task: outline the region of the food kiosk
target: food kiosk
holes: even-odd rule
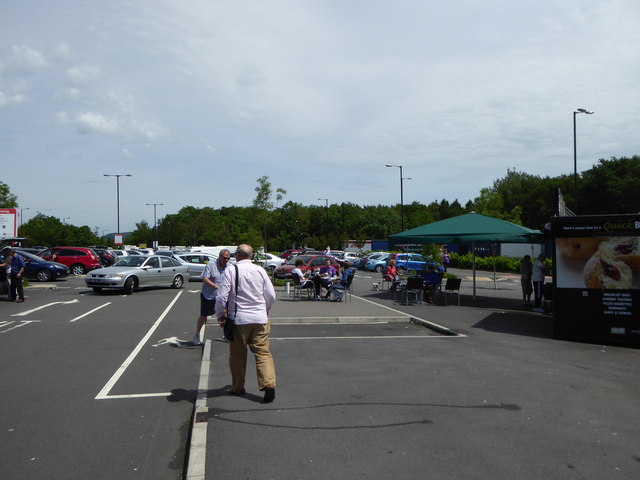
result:
[[[596,343],[640,347],[640,215],[615,215],[554,217],[551,222],[551,232],[554,246],[553,261],[553,298],[554,332],[556,338]]]

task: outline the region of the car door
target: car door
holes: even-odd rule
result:
[[[421,255],[415,254],[410,254],[408,263],[409,265],[408,269],[410,270],[414,270],[417,272],[421,272],[423,269],[425,263],[425,259]]]
[[[162,286],[172,286],[174,277],[178,271],[178,265],[177,267],[178,262],[168,257],[161,257],[160,259],[163,282]]]
[[[408,264],[408,255],[406,254],[398,254],[396,257],[396,268],[402,269],[406,271],[407,270],[409,269]]]
[[[319,256],[311,259],[311,261],[308,266],[310,271],[318,270],[319,269],[323,266],[326,259],[330,259],[330,257]]]
[[[166,283],[166,282],[163,283],[163,272],[161,268],[160,261],[160,257],[154,256],[147,259],[143,264],[143,268],[140,273],[140,277],[139,286],[155,286],[159,285]]]

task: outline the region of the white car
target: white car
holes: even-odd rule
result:
[[[253,262],[260,265],[268,271],[272,272],[279,266],[285,263],[286,260],[278,256],[266,253],[255,253]]]

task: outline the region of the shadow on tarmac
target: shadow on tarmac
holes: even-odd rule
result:
[[[529,313],[509,313],[492,313],[477,323],[472,327],[483,329],[487,331],[511,334],[523,336],[553,339],[553,317],[545,315]]]

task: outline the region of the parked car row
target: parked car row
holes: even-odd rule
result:
[[[355,263],[357,267],[368,271],[381,273],[385,272],[388,265],[391,260],[396,261],[396,268],[399,274],[409,271],[421,272],[429,265],[433,266],[438,271],[443,271],[442,266],[437,262],[420,254],[412,253],[398,253],[376,252],[364,258],[359,262]]]
[[[109,268],[130,257],[147,257],[151,254],[168,257],[186,268],[184,279],[199,280],[207,263],[218,258],[214,254],[199,251],[183,252],[167,250],[155,252],[151,249],[129,249],[125,250],[96,247],[59,246],[55,247],[29,249],[33,251],[28,253],[26,248],[19,249],[24,258],[29,260],[29,267],[25,277],[41,281],[50,281],[69,275],[83,275],[102,268]],[[318,251],[307,249],[289,249],[278,256],[267,253],[256,253],[253,260],[271,272],[279,271],[275,278],[289,278],[296,258],[303,257],[305,264],[303,271],[322,266],[327,257],[336,269],[346,261],[353,263],[360,260],[358,253],[350,252],[334,251],[329,257]],[[122,265],[130,265],[132,260],[128,260]],[[289,262],[283,257],[287,257],[294,260]],[[231,264],[235,261],[232,254]],[[290,265],[281,269],[286,264]]]

